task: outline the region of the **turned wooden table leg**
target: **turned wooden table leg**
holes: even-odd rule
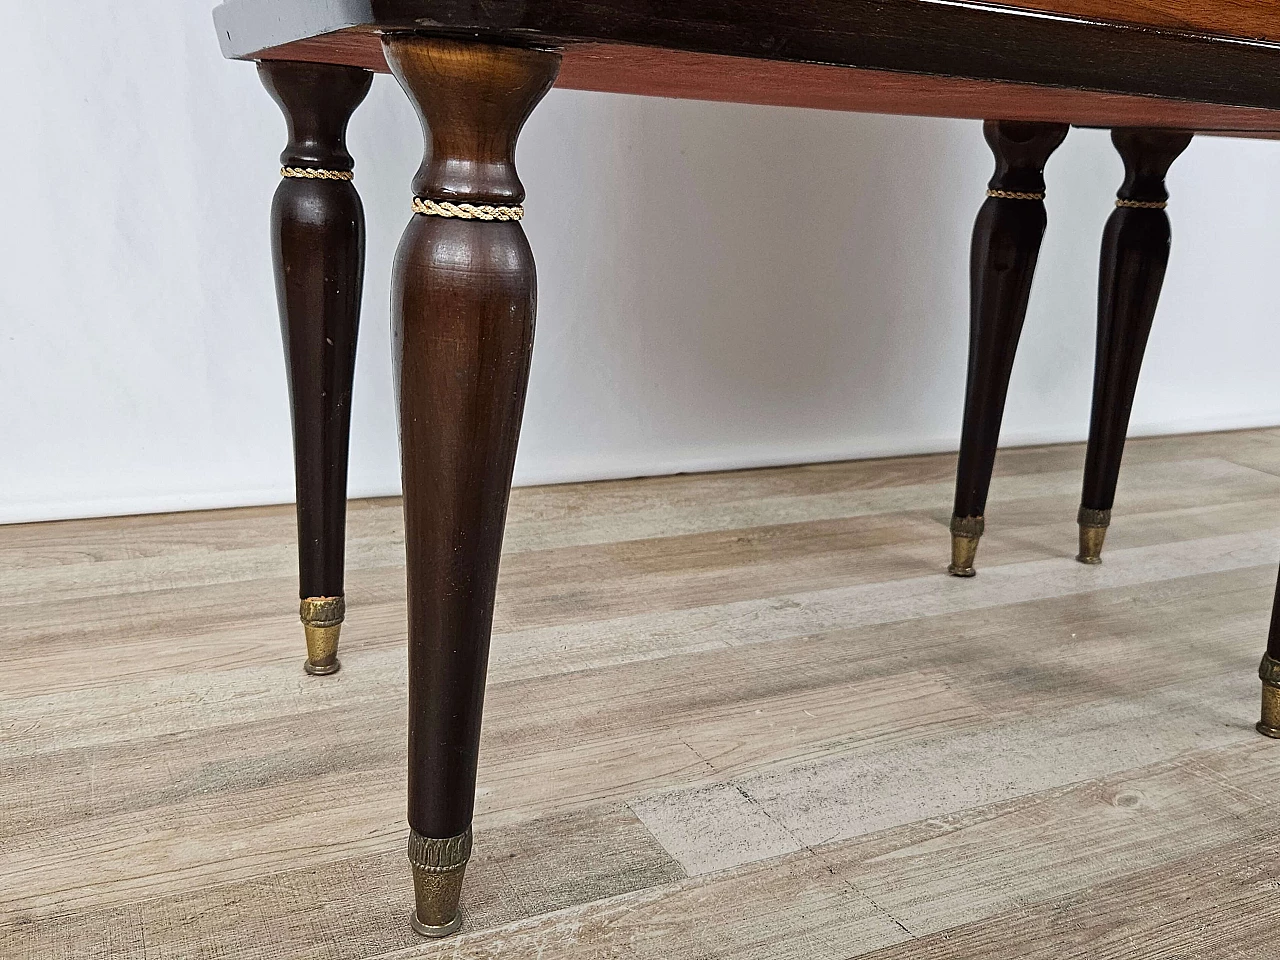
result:
[[[1170,224],[1164,209],[1168,199],[1165,180],[1170,165],[1188,146],[1193,136],[1190,132],[1141,129],[1113,129],[1111,138],[1125,165],[1125,178],[1104,232],[1100,265],[1097,338],[1092,412],[1081,502],[1078,515],[1080,563],[1098,564],[1111,515],[1127,430],[1142,362],[1166,270],[1171,242]]]
[[[1047,219],[1043,201],[1045,186],[1043,171],[1048,159],[1065,138],[1069,128],[1063,124],[986,121],[983,132],[996,158],[996,170],[975,224],[971,252],[971,306],[968,372],[954,511],[951,523],[952,545],[951,575],[966,577],[974,576],[974,560],[985,522],[984,515],[1012,367],[1029,300],[1032,280]]]
[[[352,67],[269,60],[258,65],[262,81],[283,112],[288,124],[288,144],[281,156],[283,176],[272,203],[271,228],[278,303],[286,352],[293,425],[300,577],[300,612],[308,650],[306,672],[320,676],[338,671],[338,637],[345,613],[344,550],[350,413],[364,264],[364,213],[352,180],[353,161],[344,144],[349,117],[370,90],[372,73]]]
[[[1259,732],[1269,737],[1280,739],[1280,583],[1278,583],[1274,600],[1267,647],[1259,669],[1259,674],[1262,684],[1261,718],[1256,727]]]
[[[415,886],[414,930],[429,936],[446,936],[460,926],[459,895],[469,855],[481,718],[500,549],[532,349],[535,307],[535,263],[520,222],[524,192],[514,167],[514,149],[523,123],[554,81],[561,61],[557,53],[393,34],[383,40],[388,63],[422,117],[428,150],[413,183],[415,211],[396,256],[392,295],[393,340],[397,359],[408,578],[409,714],[409,855]]]

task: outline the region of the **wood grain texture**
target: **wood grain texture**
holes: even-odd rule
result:
[[[350,421],[365,254],[365,216],[358,192],[350,180],[283,176],[273,198],[270,228],[279,312],[286,357],[294,446],[300,599],[344,596],[345,525]],[[282,169],[352,172],[355,164],[345,145],[349,117],[370,90],[372,73],[350,67],[271,61],[259,64],[259,76],[284,115],[290,136],[281,157]],[[308,659],[309,669],[337,670],[336,637],[332,648],[315,652],[319,660]]]
[[[1029,301],[1036,264],[1047,223],[1044,170],[1047,160],[1066,137],[1069,128],[1059,124],[1029,124],[988,120],[984,125],[984,135],[996,159],[996,170],[988,185],[988,196],[979,209],[972,236],[970,263],[970,339],[961,439],[953,513],[956,518],[981,518],[984,514],[1011,373]],[[993,196],[991,192],[1021,195],[1016,197]]]
[[[1082,509],[1112,510],[1130,417],[1144,355],[1166,273],[1171,245],[1171,224],[1164,209],[1117,206],[1104,227],[1100,263],[1093,399],[1081,501]],[[1116,196],[1121,203],[1164,203],[1170,200],[1165,181],[1170,166],[1190,144],[1191,137],[1184,133],[1154,130],[1115,129],[1110,136],[1125,164],[1125,178]]]
[[[322,6],[303,0],[227,0],[214,12],[219,39],[227,57],[314,60],[383,70],[378,34],[406,31],[560,49],[565,53],[564,86],[659,95],[896,112],[1118,125],[1275,131],[1276,120],[1218,111],[1217,107],[1280,109],[1279,48],[1220,37],[1231,28],[1227,18],[1213,31],[1184,20],[1180,29],[1168,29],[1169,11],[1156,11],[1150,19],[1095,18],[1091,10],[1046,17],[1013,7],[965,1],[941,4],[915,0],[748,0],[733,4],[695,0],[670,9],[637,0],[604,5],[584,0],[532,0],[519,4],[477,4],[468,0],[416,0],[372,5],[362,0],[335,0]],[[1102,117],[1118,106],[1145,115],[1127,120]],[[1155,117],[1164,110],[1181,111],[1184,123]],[[1018,88],[984,92],[983,82]],[[1114,95],[1131,99],[1123,105],[1108,100]],[[996,109],[999,99],[1014,113]],[[915,83],[913,76],[941,83]]]
[[[743,57],[612,44],[584,43],[563,47],[563,67],[557,82],[558,88],[634,95],[844,111],[974,119],[1000,118],[1039,122],[1067,122],[1085,126],[1146,126],[1261,137],[1280,136],[1280,119],[1274,110],[1006,82],[751,59]],[[269,51],[269,56],[294,60],[350,64],[378,72],[388,72],[376,34],[343,31]]]
[[[397,501],[351,504],[351,582],[362,589],[348,619],[346,667],[330,684],[312,684],[297,673],[294,609],[280,598],[294,576],[290,507],[0,527],[0,553],[19,593],[0,603],[7,663],[0,680],[0,956],[12,958],[248,958],[254,960],[419,957],[853,958],[1221,958],[1265,956],[1276,924],[1275,786],[1280,750],[1251,731],[1280,537],[1280,430],[1131,441],[1107,565],[1084,569],[1069,556],[1082,446],[1012,449],[997,460],[983,576],[959,583],[942,572],[953,455],[514,490],[499,583],[464,932],[448,944],[423,945],[408,932],[404,864],[404,571]],[[232,584],[246,601],[229,622],[209,628],[205,617]],[[94,658],[83,657],[86,623],[95,630]]]
[[[1280,9],[1275,4],[1253,0],[1001,0],[1003,5],[1060,14],[1074,15],[1101,20],[1215,34],[1226,36],[1274,41],[1280,38]]]
[[[533,255],[519,221],[491,222],[414,214],[397,248],[392,281],[392,326],[405,513],[408,597],[409,697],[408,799],[410,827],[424,838],[457,837],[471,826],[481,721],[498,568],[533,345],[536,287]],[[556,79],[560,57],[548,52],[400,35],[385,40],[385,50],[396,77],[421,117],[426,151],[412,185],[416,197],[437,201],[502,206],[522,204],[525,192],[515,170],[515,146],[524,123]],[[434,926],[456,918],[456,902],[451,904]]]

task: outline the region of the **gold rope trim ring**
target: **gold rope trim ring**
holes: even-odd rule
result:
[[[282,167],[280,171],[282,177],[293,178],[353,181],[354,175],[352,171],[346,171],[315,168]]]
[[[456,204],[446,201],[435,201],[414,196],[412,203],[414,213],[429,216],[435,216],[468,220],[495,221],[520,221],[524,215],[524,207],[519,205],[511,206],[474,205],[467,203]]]
[[[1043,201],[1045,198],[1045,193],[1041,192],[1020,192],[989,189],[986,192],[988,197],[1002,199],[1022,200],[1033,201]]]
[[[1115,205],[1119,208],[1163,210],[1167,208],[1167,201],[1142,201],[1122,199],[1117,199]]]

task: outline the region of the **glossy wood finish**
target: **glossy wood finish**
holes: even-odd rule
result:
[[[1280,661],[1280,579],[1278,579],[1271,615],[1266,654],[1274,660]]]
[[[996,171],[989,183],[990,191],[1023,195],[1019,197],[988,196],[979,211],[973,233],[970,267],[970,339],[967,381],[953,515],[956,521],[971,520],[969,535],[956,535],[974,542],[963,546],[963,555],[953,556],[952,574],[972,576],[972,556],[980,531],[976,522],[984,515],[1012,367],[1029,300],[1031,287],[1047,217],[1042,198],[1045,190],[1044,168],[1053,151],[1063,142],[1069,129],[1065,125],[988,121],[983,132],[996,158]]]
[[[1073,123],[1097,127],[1142,126],[1191,129],[1250,137],[1280,137],[1280,115],[1271,110],[1036,85],[769,60],[617,44],[577,43],[562,47],[563,63],[556,85],[560,88],[650,96],[848,111],[978,119],[996,116],[1012,120]],[[345,32],[287,45],[293,58],[356,64],[374,71],[387,71],[380,44],[371,33]]]
[[[532,346],[536,295],[534,261],[522,228],[518,222],[480,222],[414,215],[396,255],[392,297],[393,331],[398,380],[407,555],[409,626],[409,824],[424,837],[447,838],[461,834],[471,823],[487,662],[499,557]],[[514,166],[515,141],[526,118],[554,81],[560,59],[552,53],[395,35],[385,40],[389,63],[422,117],[428,150],[412,185],[418,197],[499,205],[520,204],[525,195]]]
[[[992,118],[1045,122],[1070,122],[1087,126],[1153,126],[1225,132],[1248,136],[1275,136],[1280,127],[1280,116],[1269,110],[1027,84],[769,60],[619,45],[577,44],[566,47],[558,87],[639,95],[847,111],[979,119]]]
[[[652,82],[670,96],[707,96],[705,75],[677,55],[699,54],[778,64],[777,69],[757,73],[742,67],[728,72],[737,89],[722,81],[712,99],[768,100],[779,85],[799,101],[815,64],[963,81],[987,81],[1077,92],[1074,108],[1050,118],[1058,122],[1104,123],[1089,103],[1117,95],[1153,98],[1153,110],[1172,103],[1188,115],[1188,129],[1280,130],[1280,119],[1223,116],[1221,107],[1280,110],[1280,48],[1065,15],[1048,17],[1010,8],[974,2],[934,3],[923,0],[809,0],[781,5],[774,0],[747,0],[729,5],[713,0],[690,0],[670,9],[641,0],[604,4],[583,0],[533,0],[518,4],[477,4],[470,0],[339,0],[321,5],[304,0],[227,0],[215,13],[224,53],[231,57],[304,58],[378,66],[377,30],[432,28],[434,32],[564,48],[566,83],[625,92]],[[914,106],[912,89],[890,84],[880,106],[848,107],[886,112],[934,112],[937,102]],[[852,100],[865,79],[850,78],[844,97]],[[1141,125],[1175,125],[1166,120],[1142,119]],[[817,105],[831,105],[831,96],[819,94]],[[1128,106],[1141,112],[1143,101],[1134,98]],[[638,61],[645,76],[634,76]]]
[[[1087,527],[1084,511],[1108,512],[1112,509],[1130,416],[1142,362],[1167,267],[1171,240],[1170,222],[1165,210],[1118,205],[1108,220],[1103,235],[1099,280],[1097,337],[1092,412],[1081,501],[1082,525]],[[1117,195],[1118,203],[1162,204],[1169,199],[1164,179],[1170,166],[1189,144],[1192,136],[1186,132],[1133,129],[1113,130],[1112,139],[1125,164],[1125,178]],[[1082,542],[1081,560],[1096,561],[1101,541],[1088,551]]]
[[[1176,30],[1273,41],[1280,40],[1280,4],[1255,0],[1000,0],[1003,5],[1060,14],[1067,14],[1114,22],[1161,27]]]
[[[301,599],[343,597],[346,500],[351,405],[365,254],[364,212],[356,188],[347,180],[282,177],[271,207],[271,233],[279,311],[286,352],[294,441]],[[260,78],[285,115],[289,139],[280,161],[287,168],[352,171],[355,166],[344,141],[349,118],[370,89],[373,74],[353,67],[273,61],[259,64]],[[330,673],[337,665],[335,650],[310,651],[309,669]]]

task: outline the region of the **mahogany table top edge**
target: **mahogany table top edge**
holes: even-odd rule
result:
[[[347,64],[385,73],[380,34],[406,31],[557,48],[565,55],[559,87],[641,95],[940,117],[1050,120],[1092,126],[1159,126],[1251,137],[1280,135],[1280,44],[1165,28],[1151,28],[958,0],[789,0],[740,0],[730,8],[710,0],[683,0],[678,21],[653,14],[662,3],[622,0],[606,7],[588,0],[530,0],[476,4],[467,0],[225,0],[213,13],[224,55],[244,59],[286,59]],[[1021,7],[1050,3],[1085,7],[1100,0],[1011,0]],[[1169,7],[1183,0],[1145,0]]]

